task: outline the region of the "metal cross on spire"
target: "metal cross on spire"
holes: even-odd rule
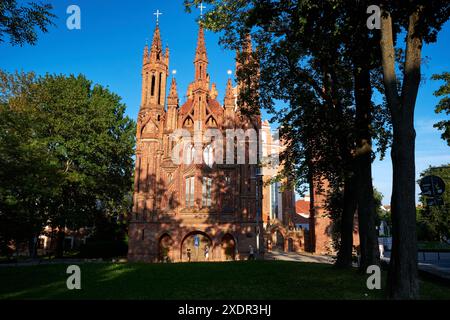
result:
[[[206,6],[203,5],[203,2],[201,2],[198,8],[199,8],[201,13],[200,16],[202,19],[203,17],[203,9],[206,9]]]
[[[159,11],[159,9],[153,14],[156,16],[157,24],[159,24],[159,16],[163,14],[163,13]]]

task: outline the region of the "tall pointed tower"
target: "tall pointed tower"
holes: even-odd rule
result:
[[[169,51],[167,47],[165,54],[163,51],[159,25],[157,25],[154,34],[152,43],[150,49],[146,46],[144,50],[144,58],[142,72],[142,90],[141,109],[148,109],[154,111],[160,115],[164,109],[166,89],[166,84],[168,75],[169,59]]]
[[[224,124],[226,128],[230,128],[234,127],[235,123],[235,109],[236,101],[233,88],[231,79],[228,79],[227,84],[225,97],[224,102],[224,117],[225,119]]]
[[[177,84],[175,78],[172,78],[172,81],[170,89],[168,98],[167,109],[166,128],[167,132],[171,132],[177,128],[178,113],[179,101],[177,89]]]
[[[195,54],[194,64],[195,68],[195,78],[192,84],[192,89],[194,105],[194,120],[203,123],[206,119],[206,110],[209,91],[210,80],[209,75],[207,71],[208,63],[207,51],[206,50],[204,34],[204,29],[201,22],[200,22],[198,35],[197,46]]]
[[[141,103],[137,124],[136,143],[136,156],[135,173],[133,217],[134,221],[142,221],[159,207],[157,188],[160,178],[158,167],[161,161],[163,152],[162,145],[164,126],[164,120],[166,116],[165,108],[166,86],[169,64],[169,53],[167,48],[165,54],[163,51],[159,25],[157,24],[154,32],[152,44],[150,48],[146,45],[144,49],[142,72],[142,80]]]

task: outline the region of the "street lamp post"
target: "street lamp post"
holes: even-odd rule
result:
[[[261,221],[261,202],[262,186],[261,181],[263,176],[261,168],[257,164],[255,177],[256,187],[256,253],[259,258],[260,254],[260,243],[261,225],[260,227]]]

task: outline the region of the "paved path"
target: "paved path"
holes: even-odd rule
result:
[[[278,251],[274,251],[265,253],[265,260],[276,260],[289,261],[300,262],[321,263],[332,264],[333,262],[332,257],[323,255],[317,255],[306,253],[289,253]]]
[[[73,265],[71,264],[93,263],[101,263],[106,262],[101,259],[56,259],[48,260],[36,259],[34,260],[26,260],[18,262],[8,263],[0,263],[0,267],[6,267],[27,266],[46,265],[61,264],[66,264]]]
[[[273,251],[265,254],[265,260],[273,260],[290,261],[299,262],[322,263],[331,264],[334,262],[332,257],[323,255],[316,255],[308,253],[289,253],[277,251]],[[419,270],[433,275],[444,279],[450,282],[450,260],[440,258],[440,260],[435,260],[419,261]],[[382,260],[389,264],[389,257],[385,257]]]
[[[418,259],[419,263],[418,264],[419,270],[429,273],[433,275],[438,276],[450,281],[450,253],[444,253],[426,252],[428,253],[418,252]],[[390,251],[386,251],[383,260],[388,263],[390,259]]]

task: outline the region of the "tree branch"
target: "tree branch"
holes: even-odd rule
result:
[[[400,101],[397,89],[397,78],[395,70],[395,52],[393,39],[392,20],[390,13],[383,10],[381,20],[381,36],[380,43],[382,59],[383,74],[383,78],[387,100],[394,120],[395,116],[398,112],[400,106],[399,103]]]

